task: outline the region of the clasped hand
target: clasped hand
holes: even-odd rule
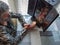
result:
[[[34,21],[33,20],[32,24],[24,24],[24,28],[28,30],[29,30],[33,29],[36,25],[36,22]]]

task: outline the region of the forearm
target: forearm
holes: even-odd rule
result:
[[[23,15],[16,13],[11,13],[11,17],[14,18],[18,18],[19,21],[22,25],[23,27],[24,23],[26,23],[23,17]]]
[[[13,18],[19,18],[21,14],[10,12],[10,17]]]
[[[33,27],[37,26],[36,25],[36,21],[33,21],[31,25]]]
[[[22,25],[23,27],[25,23],[26,24],[25,20],[22,15],[18,18],[19,21]]]

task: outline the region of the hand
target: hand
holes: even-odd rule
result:
[[[28,30],[29,30],[33,29],[36,25],[36,22],[34,21],[33,20],[32,24],[28,25],[30,24],[24,24],[24,28]]]
[[[29,26],[30,28],[30,24],[24,24],[24,29],[28,29]]]

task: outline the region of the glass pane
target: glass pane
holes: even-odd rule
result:
[[[39,36],[41,37],[41,41],[42,45],[60,45],[60,22],[59,24],[60,18],[57,18],[52,24],[51,26],[50,24],[50,26],[47,30],[46,32],[51,32],[50,36],[48,35],[49,36],[45,36],[50,33],[45,33],[47,34],[43,36]],[[41,33],[40,32],[40,34],[41,34]]]

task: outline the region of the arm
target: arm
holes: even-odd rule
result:
[[[21,23],[23,27],[25,23],[26,23],[22,15],[17,13],[10,13],[10,16],[13,18],[18,18],[19,22],[21,22]]]

